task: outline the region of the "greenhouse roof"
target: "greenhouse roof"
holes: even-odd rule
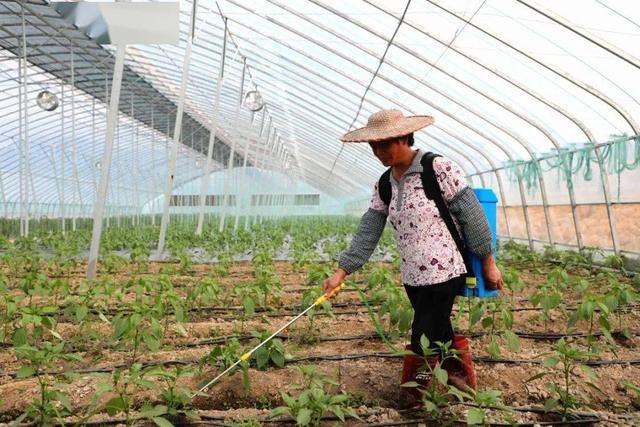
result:
[[[371,186],[383,169],[366,144],[343,144],[338,140],[344,132],[364,125],[374,111],[395,107],[407,114],[430,114],[436,122],[416,135],[417,145],[451,157],[471,176],[575,144],[608,142],[612,135],[639,135],[640,107],[640,3],[627,1],[423,0],[396,2],[369,0],[324,1],[320,0],[201,0],[196,3],[194,34],[181,134],[183,147],[176,170],[177,183],[190,181],[203,173],[210,130],[216,128],[215,170],[228,156],[232,141],[237,141],[235,163],[279,168],[339,200],[347,200],[369,194]],[[30,0],[24,7],[29,101],[28,114],[33,198],[39,201],[58,200],[62,186],[47,171],[69,164],[63,174],[73,174],[80,188],[67,190],[92,199],[106,125],[105,102],[114,62],[115,46],[99,46],[92,38],[62,18],[52,2]],[[192,1],[180,1],[180,45],[131,45],[126,51],[114,174],[121,199],[141,203],[160,194],[167,171],[167,149],[172,135],[193,6]],[[22,50],[22,9],[19,2],[2,0],[0,10],[0,40],[3,95],[0,104],[0,166],[3,172],[3,196],[9,199],[18,191],[22,110],[17,108]],[[32,100],[45,88],[74,103],[53,113],[40,110]],[[239,104],[247,92],[258,90],[267,106],[255,114]],[[224,53],[224,70],[216,121],[216,90]]]

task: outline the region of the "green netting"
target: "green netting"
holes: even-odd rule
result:
[[[522,180],[530,194],[535,194],[539,187],[539,178],[543,172],[557,171],[558,181],[563,180],[568,188],[573,188],[573,177],[581,173],[584,181],[591,181],[593,177],[592,164],[596,163],[608,174],[617,174],[617,197],[620,198],[620,179],[622,173],[627,170],[635,170],[640,164],[640,135],[633,136],[623,135],[612,135],[610,142],[599,146],[599,153],[594,143],[588,143],[580,146],[573,144],[550,153],[546,153],[534,159],[528,160],[518,160],[505,162],[505,169],[511,182]]]

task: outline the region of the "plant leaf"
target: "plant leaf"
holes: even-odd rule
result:
[[[543,366],[548,368],[556,366],[559,362],[559,360],[557,357],[553,356],[546,358],[543,363]]]
[[[524,381],[526,382],[530,382],[543,377],[548,373],[543,372],[539,372],[541,373],[536,374],[529,378]]]
[[[18,379],[27,378],[33,376],[36,372],[34,368],[30,366],[21,366],[17,372],[16,374],[16,378]]]
[[[105,410],[107,411],[108,415],[113,416],[119,413],[124,411],[126,407],[126,403],[122,397],[118,396],[109,400],[105,405]]]
[[[305,426],[309,424],[311,420],[312,411],[310,409],[306,408],[302,408],[299,412],[296,418],[296,421],[297,425],[301,426]]]
[[[174,425],[166,419],[162,417],[155,417],[152,419],[157,426],[162,427],[173,427]]]
[[[508,349],[512,352],[518,352],[520,349],[520,345],[518,336],[512,331],[508,329],[504,331],[504,337],[506,341]]]
[[[447,384],[448,379],[448,375],[447,371],[439,367],[436,367],[433,372],[434,375],[440,384],[445,385]]]
[[[467,415],[467,425],[476,425],[483,424],[484,422],[485,414],[483,410],[479,408],[472,408],[468,410]]]

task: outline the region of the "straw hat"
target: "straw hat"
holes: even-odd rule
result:
[[[435,120],[430,116],[411,116],[405,117],[400,110],[391,109],[377,112],[371,115],[368,120],[367,126],[349,132],[342,136],[341,142],[376,142],[407,135],[432,124]]]

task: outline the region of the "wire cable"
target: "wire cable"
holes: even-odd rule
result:
[[[348,130],[352,129],[360,114],[364,101],[369,90],[378,74],[381,67],[384,62],[386,55],[389,49],[405,18],[405,16],[411,3],[411,0],[408,0],[403,13],[393,34],[389,40],[382,56],[379,61],[378,65],[375,71],[360,100],[358,108],[353,120]],[[327,178],[332,175],[336,164],[342,153],[344,149],[344,143],[340,149],[333,163]]]

